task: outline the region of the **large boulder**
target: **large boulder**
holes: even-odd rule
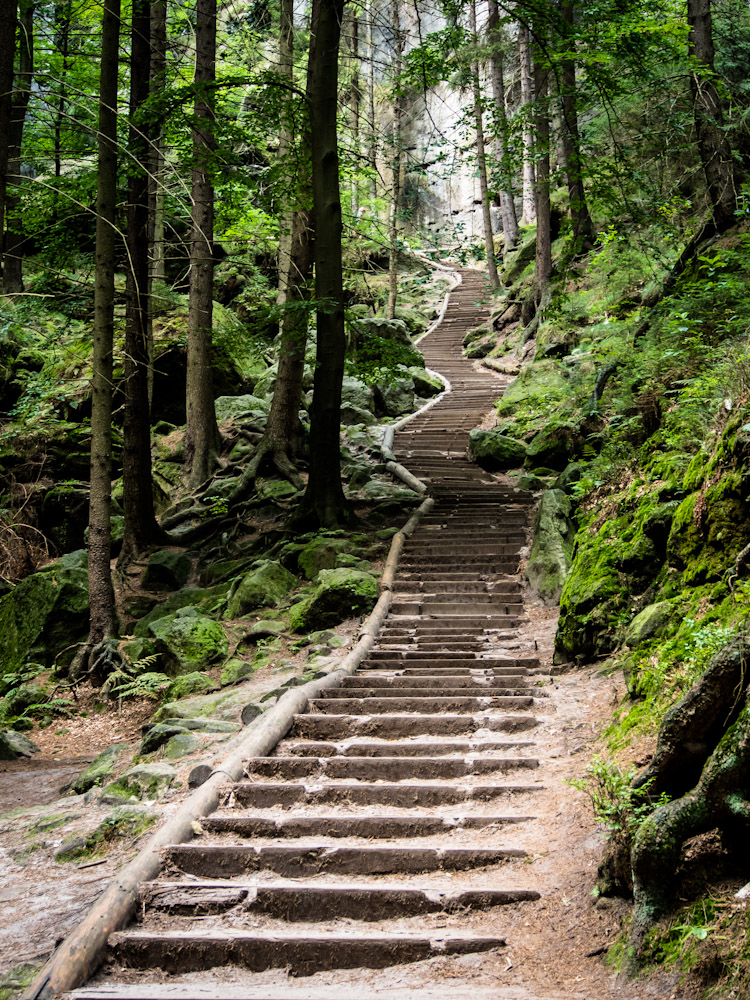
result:
[[[186,607],[165,618],[152,622],[149,628],[154,639],[156,652],[161,654],[161,665],[167,675],[176,676],[206,669],[226,658],[228,650],[228,640],[223,628],[219,622],[202,614],[196,608]]]
[[[488,471],[494,471],[518,467],[522,465],[526,456],[526,447],[522,442],[494,430],[487,431],[475,429],[470,431],[469,436],[468,455],[470,459]]]
[[[532,588],[546,603],[555,604],[559,599],[565,581],[570,571],[575,533],[575,527],[570,517],[571,511],[571,501],[562,490],[553,489],[543,493],[535,521],[532,547],[526,571],[526,575]]]
[[[413,380],[415,393],[422,398],[430,398],[435,396],[442,392],[445,387],[442,379],[423,368],[413,366],[408,368],[408,371]]]
[[[414,408],[415,391],[414,382],[411,376],[402,376],[386,381],[382,381],[374,386],[376,407],[377,412],[392,417],[402,416],[412,412]]]
[[[351,548],[351,541],[345,538],[335,538],[324,536],[318,536],[310,541],[298,555],[298,566],[308,580],[314,580],[320,571],[324,569],[332,569],[336,567],[338,555],[345,553]]]
[[[292,607],[290,614],[290,630],[298,634],[326,628],[336,625],[348,619],[371,611],[378,598],[378,583],[370,573],[344,568],[320,571],[317,585],[311,594]]]
[[[537,433],[528,445],[525,463],[529,468],[545,467],[562,471],[567,467],[579,443],[579,435],[577,429],[571,425],[563,424],[554,424],[543,429]]]
[[[0,599],[0,674],[17,672],[30,656],[50,667],[59,653],[81,640],[87,634],[89,618],[88,587],[85,551],[78,551],[65,555],[42,570],[28,577]]]
[[[175,780],[177,776],[176,770],[169,765],[161,763],[137,764],[125,772],[118,778],[106,785],[102,790],[101,800],[106,803],[117,804],[142,799],[156,799],[167,790]]]
[[[275,606],[297,585],[297,579],[279,562],[267,561],[249,572],[238,585],[229,602],[227,613],[227,617],[233,618],[242,616],[258,608]]]
[[[367,411],[374,414],[374,398],[372,389],[361,380],[350,376],[345,376],[342,381],[342,408],[354,408],[358,411]]]
[[[246,394],[237,396],[220,396],[215,401],[216,419],[220,422],[230,419],[235,419],[255,413],[267,414],[270,407],[270,401],[253,394]]]

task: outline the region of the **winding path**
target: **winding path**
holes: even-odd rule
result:
[[[143,888],[143,921],[111,939],[111,963],[95,985],[76,992],[78,998],[238,997],[264,999],[369,997],[382,992],[397,998],[443,997],[448,975],[451,996],[528,998],[527,990],[507,991],[484,973],[472,988],[476,960],[499,970],[512,967],[507,955],[506,914],[513,929],[522,926],[524,909],[540,897],[527,862],[527,842],[543,785],[534,743],[540,716],[549,710],[548,687],[528,637],[517,563],[526,540],[531,497],[483,473],[465,458],[468,431],[482,421],[502,389],[502,380],[461,357],[464,333],[486,317],[483,277],[466,271],[442,322],[421,344],[427,364],[449,378],[453,391],[397,432],[394,448],[400,461],[427,483],[436,503],[404,550],[389,618],[364,666],[341,687],[312,702],[273,756],[248,760],[246,780],[228,787],[221,809],[202,822],[203,837],[167,850],[160,880]],[[433,971],[417,981],[399,978],[417,961]]]

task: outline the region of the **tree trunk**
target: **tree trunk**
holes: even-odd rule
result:
[[[151,177],[149,179],[149,203],[150,221],[149,226],[150,248],[150,274],[152,281],[165,281],[164,241],[165,229],[165,173],[164,132],[163,123],[159,122],[155,130],[152,145]],[[150,68],[152,92],[158,92],[164,89],[166,82],[167,26],[166,0],[153,0],[150,15],[151,57]]]
[[[377,141],[375,103],[375,57],[373,0],[368,0],[366,10],[368,77],[367,84],[368,132],[368,162],[371,174],[370,181],[370,194],[373,201],[377,198]],[[375,210],[373,205],[373,214]]]
[[[15,294],[24,291],[22,257],[25,235],[20,217],[14,214],[19,205],[18,195],[12,191],[21,181],[22,148],[25,120],[31,92],[34,60],[34,37],[33,26],[34,0],[22,0],[19,10],[19,66],[17,82],[12,101],[7,177],[13,187],[6,195],[6,222],[3,267],[3,294]]]
[[[595,241],[594,227],[588,208],[583,180],[583,169],[578,122],[575,60],[565,58],[562,63],[561,83],[562,127],[561,131],[562,147],[568,191],[573,237],[573,249],[575,254],[591,250]],[[572,52],[575,46],[574,33],[574,0],[566,0],[561,9],[563,30],[565,35],[564,42],[566,52]]]
[[[361,145],[361,112],[362,94],[360,74],[360,26],[359,15],[356,9],[351,9],[351,39],[350,52],[352,65],[351,98],[350,102],[351,112],[351,125],[353,141],[353,152],[354,168],[352,172],[351,214],[352,218],[356,218],[359,205],[358,179],[360,167]]]
[[[341,238],[342,229],[336,125],[338,86],[338,52],[344,0],[313,0],[308,78],[308,95],[311,135],[313,198],[315,218],[315,288],[317,303],[317,345],[313,403],[311,413],[310,473],[302,510],[321,526],[332,526],[347,518],[349,512],[343,493],[340,471],[340,410],[345,348]]]
[[[392,18],[394,53],[393,73],[395,82],[391,151],[391,193],[389,209],[389,292],[386,313],[388,319],[395,319],[398,291],[398,246],[399,214],[402,186],[402,119],[404,111],[403,100],[399,92],[400,84],[399,79],[402,71],[403,39],[400,23],[399,0],[392,0],[391,9]]]
[[[499,289],[500,284],[496,262],[489,197],[481,89],[480,84],[480,68],[478,60],[474,60],[471,67],[476,139],[476,148],[477,164],[479,176],[486,260],[490,285],[493,290]],[[476,0],[472,0],[470,7],[470,26],[475,47],[478,46],[476,7]]]
[[[294,215],[294,207],[289,199],[283,199],[280,218],[279,251],[278,256],[279,276],[278,287],[278,304],[282,307],[286,299],[291,263]],[[294,81],[293,65],[294,55],[294,0],[281,0],[278,73],[280,77],[292,85]],[[292,135],[291,102],[285,100],[280,123],[278,153],[284,176],[290,182],[285,185],[288,190],[292,183],[291,170]],[[284,317],[282,313],[281,326],[283,328]]]
[[[537,308],[542,304],[552,275],[551,242],[550,169],[550,126],[548,93],[549,89],[549,70],[545,62],[545,55],[535,46],[534,61],[534,82],[535,100],[534,121],[535,137],[535,210],[537,223],[534,289]]]
[[[0,0],[0,241],[4,231],[9,151],[11,139],[12,91],[17,22],[17,0]],[[2,254],[0,245],[0,264],[2,261]]]
[[[499,10],[497,0],[489,0],[488,32],[491,48],[491,74],[497,126],[497,149],[496,153],[500,168],[501,183],[499,196],[504,238],[504,255],[514,248],[518,240],[518,224],[513,189],[513,179],[510,162],[509,143],[509,132],[505,102],[505,90],[503,68],[502,44],[499,23]]]
[[[196,98],[194,113],[192,187],[192,221],[187,363],[187,394],[186,465],[191,486],[196,487],[205,481],[212,471],[219,441],[213,397],[211,359],[214,259],[213,250],[214,194],[211,174],[214,166],[215,134],[215,100],[213,88],[215,80],[216,28],[216,0],[198,0],[196,28],[196,63],[195,76]]]
[[[98,143],[95,286],[92,369],[91,458],[88,555],[88,585],[90,608],[89,649],[116,633],[116,623],[110,567],[111,553],[111,451],[114,285],[116,250],[118,59],[120,24],[120,0],[106,0],[102,17]]]
[[[56,44],[62,56],[62,63],[54,130],[54,171],[57,178],[61,177],[62,145],[62,132],[67,100],[67,75],[69,67],[68,57],[69,53],[72,2],[69,0],[64,7],[55,8],[56,22]]]
[[[716,225],[721,230],[735,220],[738,185],[731,149],[725,135],[721,100],[715,80],[711,4],[711,0],[687,0],[687,16],[690,27],[689,52],[697,64],[690,79],[698,145]]]
[[[521,223],[527,225],[533,223],[536,217],[535,183],[534,140],[532,120],[533,116],[532,103],[534,99],[533,88],[531,48],[528,26],[519,25],[519,48],[521,103],[520,112],[523,116],[522,138],[523,152],[522,197],[522,214]]]
[[[126,244],[127,258],[124,379],[123,479],[124,537],[118,565],[125,566],[162,536],[154,515],[151,468],[150,413],[148,394],[149,353],[148,348],[148,269],[148,181],[146,169],[149,152],[148,137],[138,120],[149,93],[149,74],[141,70],[150,64],[150,0],[132,0],[131,59],[128,148],[130,153]]]

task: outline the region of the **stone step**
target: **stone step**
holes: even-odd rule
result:
[[[439,712],[476,712],[492,708],[508,710],[515,710],[534,707],[534,697],[529,695],[517,696],[490,696],[414,697],[375,697],[363,699],[353,698],[328,699],[324,698],[311,699],[309,703],[311,712],[338,714],[346,713],[356,715],[390,713],[420,713],[431,714]]]
[[[467,890],[444,893],[397,885],[385,886],[337,885],[333,886],[243,885],[240,879],[222,886],[213,880],[207,882],[156,881],[144,884],[141,893],[142,905],[152,911],[160,911],[171,915],[198,916],[220,914],[241,904],[243,911],[262,914],[289,922],[311,922],[344,918],[369,922],[439,913],[449,914],[470,909],[483,909],[539,899],[539,894],[536,890],[512,889]]]
[[[398,742],[390,740],[378,741],[368,741],[357,739],[353,742],[341,743],[309,740],[297,740],[287,738],[281,745],[285,755],[321,757],[348,756],[357,757],[404,757],[423,756],[426,752],[431,756],[456,754],[461,755],[480,753],[503,752],[510,750],[524,750],[534,747],[534,742],[526,740],[511,740],[497,741],[478,739],[472,741],[460,740],[444,741],[419,739],[408,742]]]
[[[483,691],[490,690],[497,694],[496,688],[501,685],[493,678],[483,676],[454,674],[437,675],[426,673],[414,673],[394,675],[377,675],[369,671],[364,679],[360,674],[345,679],[339,693],[365,686],[371,689],[398,689],[409,688],[417,682],[434,689],[456,689],[465,688],[470,690],[477,688]],[[528,685],[530,681],[525,674],[508,674],[501,679],[503,683],[521,687]]]
[[[337,804],[360,805],[368,807],[379,805],[395,808],[431,808],[444,805],[457,805],[469,802],[483,802],[502,797],[531,793],[539,790],[541,786],[526,784],[461,785],[437,782],[407,783],[344,781],[315,785],[289,781],[275,782],[241,781],[223,789],[221,803],[252,808],[272,808],[296,805],[313,805],[317,806]]]
[[[364,781],[430,780],[465,777],[524,769],[536,769],[539,761],[530,757],[505,757],[469,756],[465,758],[440,756],[404,757],[355,757],[351,756],[314,758],[293,755],[256,758],[248,758],[244,764],[246,776],[293,780],[305,777],[333,779],[358,779]]]
[[[358,716],[350,714],[322,714],[314,715],[308,713],[294,716],[292,732],[295,736],[313,739],[341,739],[351,737],[399,738],[421,736],[458,736],[482,730],[513,733],[528,731],[539,725],[539,721],[531,715],[501,715],[445,713],[441,715],[414,715],[384,714],[373,717],[368,714]]]
[[[278,845],[266,846],[227,844],[182,844],[169,846],[163,850],[164,862],[168,867],[190,875],[225,878],[253,872],[268,871],[288,877],[308,877],[326,873],[341,875],[375,875],[437,871],[460,871],[501,864],[505,861],[526,858],[526,852],[519,849],[483,848],[414,847],[408,842],[386,846],[359,844],[355,846]]]
[[[129,968],[153,968],[165,973],[192,972],[232,964],[257,973],[272,968],[284,968],[294,975],[311,975],[319,971],[348,968],[382,968],[392,965],[423,960],[439,955],[485,952],[505,945],[505,939],[455,934],[439,939],[431,936],[390,933],[327,933],[311,930],[302,935],[277,931],[265,934],[231,928],[215,932],[195,930],[156,933],[138,932],[121,932],[110,936],[111,956]]]
[[[342,815],[290,817],[267,817],[260,815],[224,815],[215,813],[200,822],[204,832],[210,835],[232,834],[245,838],[298,838],[311,837],[384,839],[426,837],[445,834],[457,829],[483,829],[496,826],[505,826],[527,821],[531,817],[519,816],[471,816],[458,818],[426,815],[396,815],[392,816]]]

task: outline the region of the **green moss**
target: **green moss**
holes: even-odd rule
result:
[[[119,808],[109,816],[93,831],[84,837],[76,836],[64,840],[60,848],[55,854],[55,859],[61,863],[77,861],[104,854],[114,842],[125,839],[132,841],[139,837],[156,822],[157,816],[153,813],[138,809]]]

